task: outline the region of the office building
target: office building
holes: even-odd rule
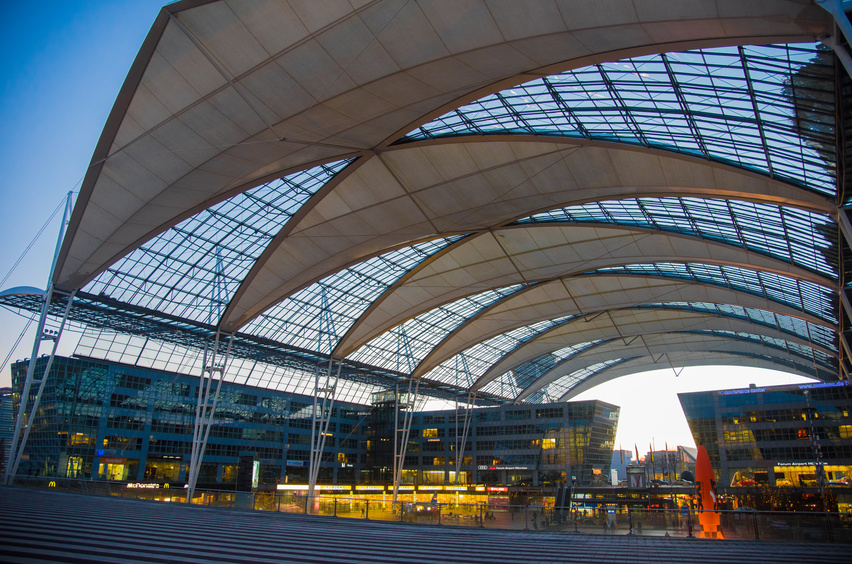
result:
[[[440,484],[448,483],[502,485],[555,486],[570,482],[572,478],[585,485],[600,483],[603,478],[608,479],[619,408],[601,401],[587,401],[550,403],[535,405],[510,405],[470,410],[442,411],[426,411],[415,414],[412,423],[402,480],[407,483]],[[376,395],[369,441],[372,447],[367,453],[375,462],[371,466],[376,477],[384,476],[387,481],[392,451],[393,409],[395,405],[393,393]]]
[[[86,359],[56,357],[41,402],[42,407],[34,424],[17,474],[133,482],[185,483],[191,451],[199,378]],[[290,480],[307,483],[313,415],[313,398],[223,382],[199,476],[198,487],[233,487],[237,480],[240,456],[247,456],[259,462],[259,485],[273,489],[278,483]],[[368,407],[338,401],[332,411],[325,455],[319,477],[323,482],[354,481],[363,464],[364,423]],[[12,368],[14,390],[19,394],[27,362],[18,362]],[[48,358],[39,358],[42,365]]]
[[[699,392],[678,394],[681,404],[696,443],[706,448],[719,485],[725,489],[761,485],[819,488],[821,479],[826,486],[848,487],[852,473],[852,404],[848,382],[820,383]]]
[[[18,474],[116,481],[182,484],[187,480],[199,378],[89,359],[56,357]],[[413,415],[402,483],[438,485],[456,483],[457,470],[462,484],[482,483],[494,485],[558,485],[573,476],[587,484],[608,473],[619,408],[599,401],[506,406],[459,411],[424,411]],[[258,488],[272,489],[283,483],[307,483],[313,421],[313,397],[224,382],[220,392],[198,482],[199,488],[230,489],[238,482],[241,460],[247,457],[259,464]],[[392,484],[393,409],[398,406],[387,393],[376,395],[374,405],[334,402],[318,482],[328,484]],[[19,398],[27,363],[13,364],[13,382]],[[455,464],[455,455],[463,445],[460,472]],[[460,440],[464,431],[464,418],[469,421],[466,441]],[[38,359],[37,367],[43,368],[46,357]]]

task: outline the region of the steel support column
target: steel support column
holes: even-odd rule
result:
[[[187,484],[187,492],[186,503],[191,503],[195,490],[205,450],[213,420],[233,341],[233,334],[229,338],[222,362],[218,363],[218,350],[221,345],[221,333],[217,331],[212,348],[206,347],[204,352],[202,372],[199,379],[193,440]],[[216,380],[215,391],[212,383]]]
[[[848,44],[852,44],[852,24],[846,14],[846,10],[852,9],[852,2],[839,0],[815,0],[816,4],[822,7],[832,15],[835,21],[836,28],[843,36]],[[835,36],[824,39],[823,43],[833,49],[849,75],[852,76],[852,57],[849,52],[843,45],[836,33]]]
[[[394,456],[393,483],[393,496],[392,500],[395,504],[398,500],[398,493],[407,450],[410,433],[410,429],[417,400],[421,378],[411,376],[408,380],[408,385],[404,403],[400,403],[399,385],[397,384],[395,392]],[[397,364],[404,354],[407,360],[409,375],[412,370],[412,354],[405,330],[401,325],[398,338]],[[398,415],[402,409],[403,419],[401,426]]]
[[[324,385],[320,386],[319,366],[316,372],[315,389],[312,420],[311,448],[309,476],[308,501],[313,497],[317,482],[326,440],[329,434],[330,421],[334,403],[336,387],[339,379],[342,363],[338,363],[338,369],[336,375],[332,377],[333,362],[330,358]]]
[[[11,443],[3,484],[9,484],[14,479],[24,451],[53,361],[60,338],[66,324],[76,290],[66,294],[68,299],[58,330],[47,330],[45,326],[54,294],[61,293],[56,291],[53,284],[53,276],[64,236],[72,210],[72,191],[66,195],[65,207],[41,308],[32,350],[24,383],[22,389],[19,408]],[[45,369],[39,380],[34,380],[35,365],[38,358],[41,344],[45,340],[53,340],[53,345]],[[33,384],[38,384],[38,390],[29,411],[30,395]]]
[[[456,401],[455,425],[456,435],[456,461],[455,484],[458,485],[460,473],[463,463],[469,429],[472,418],[472,406],[475,400],[475,392],[469,391],[466,405],[461,411]],[[459,359],[462,363],[465,374],[470,375],[470,374],[464,354],[458,354],[456,361],[456,385],[459,386]],[[463,416],[463,425],[460,435],[459,431],[459,418]]]
[[[321,300],[322,308],[320,320],[318,352],[322,350],[323,334],[328,341],[329,359],[324,384],[320,385],[320,365],[315,368],[315,383],[312,419],[311,450],[309,464],[309,483],[306,504],[310,503],[313,498],[322,462],[322,457],[330,423],[334,402],[336,389],[339,379],[342,366],[342,360],[338,364],[337,374],[333,377],[334,348],[337,342],[337,337],[332,313],[329,304],[325,286],[321,290]]]
[[[74,292],[67,294],[68,300],[58,330],[54,331],[45,329],[45,323],[50,302],[53,295],[60,292],[50,291],[45,295],[45,304],[40,317],[32,353],[21,395],[20,405],[10,448],[9,457],[4,478],[4,484],[10,484],[14,479],[39,408],[41,399],[56,353],[57,348],[71,308],[73,303]],[[35,366],[39,353],[41,342],[48,340],[54,341],[44,369],[39,378],[35,379]],[[30,407],[30,395],[33,384],[38,384],[38,389]]]

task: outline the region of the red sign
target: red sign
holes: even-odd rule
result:
[[[485,489],[489,492],[509,492],[508,487],[498,487],[490,486]]]

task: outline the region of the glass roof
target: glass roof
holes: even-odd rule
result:
[[[668,302],[655,304],[644,304],[636,307],[641,308],[656,308],[683,309],[739,319],[767,327],[789,335],[796,336],[814,344],[836,352],[839,350],[835,332],[826,326],[818,325],[797,318],[760,309],[743,307],[738,305],[695,302]]]
[[[782,275],[729,266],[695,263],[652,263],[648,264],[634,264],[604,268],[586,274],[605,273],[656,276],[681,279],[710,284],[748,293],[790,306],[823,319],[832,324],[837,324],[837,296],[831,289],[806,281],[798,280]]]
[[[413,366],[419,364],[441,340],[463,323],[495,302],[525,287],[521,285],[514,285],[507,287],[488,291],[460,299],[429,311],[410,320],[405,323],[405,338],[410,349]],[[347,358],[391,370],[399,370],[399,361],[395,359],[401,346],[396,342],[400,337],[396,331],[388,331],[353,353]]]
[[[826,215],[793,208],[734,200],[669,197],[671,198],[645,198],[595,202],[557,209],[544,213],[536,214],[517,223],[534,223],[555,221],[604,223],[635,226],[669,232],[685,234],[735,245],[751,251],[775,257],[831,278],[837,279],[837,231],[832,219]]]
[[[324,355],[330,354],[329,343],[337,344],[337,339],[344,335],[361,314],[391,285],[412,268],[427,258],[462,237],[458,236],[428,241],[393,251],[354,265],[311,285],[271,308],[242,328],[245,333],[301,348],[315,350]],[[329,339],[322,335],[323,290],[325,291],[329,307],[333,316],[336,333]]]
[[[559,398],[584,381],[596,376],[617,365],[634,360],[639,357],[629,357],[609,361],[593,365],[579,370],[545,386],[542,390],[530,395],[526,401],[532,403],[538,403],[551,400],[545,398]],[[836,370],[827,370],[818,368],[810,359],[806,359],[802,362],[759,354],[729,353],[724,354],[736,357],[742,357],[760,359],[779,366],[785,366],[792,371],[828,380],[836,379],[837,374]]]
[[[88,293],[105,296],[130,304],[151,309],[182,318],[213,324],[217,324],[220,315],[252,266],[273,238],[305,202],[352,160],[344,160],[299,172],[232,197],[187,219],[146,243],[109,268],[84,288]]]
[[[838,351],[835,333],[829,328],[804,321],[794,317],[758,309],[726,304],[673,302],[637,305],[634,309],[682,309],[748,321],[784,333],[796,336],[832,351]],[[606,339],[577,344],[541,356],[505,373],[482,388],[485,392],[498,396],[510,398],[514,397],[506,394],[518,394],[532,384],[536,379],[559,363],[592,348],[611,341]],[[723,335],[730,337],[749,335],[753,339],[806,358],[813,358],[827,369],[835,370],[837,362],[834,357],[808,347],[777,338],[743,333],[733,333],[721,331],[703,331],[707,334]],[[484,343],[476,345],[460,355],[483,359],[482,365],[484,369],[479,377],[491,366],[519,346],[553,327],[536,325],[537,330],[528,334],[527,338],[515,342],[514,346],[495,347],[489,351],[496,356],[488,359],[483,355]],[[439,373],[446,373],[457,361],[451,358],[429,374],[428,378],[440,378]],[[490,340],[498,343],[509,343],[502,335]],[[535,403],[537,392],[525,400]],[[561,324],[570,321],[577,317],[561,318]],[[529,325],[525,330],[534,328]]]
[[[513,379],[516,386],[521,389],[525,389],[536,381],[541,376],[561,362],[603,343],[610,342],[611,338],[604,340],[599,340],[583,343],[561,349],[529,361],[514,369],[509,371],[505,376]]]
[[[471,385],[495,363],[507,353],[528,341],[557,326],[576,318],[576,316],[566,316],[540,322],[512,330],[488,339],[469,348],[459,354],[464,356],[469,380],[466,385]],[[428,380],[451,384],[456,381],[458,363],[455,357],[445,361],[424,376]],[[499,391],[487,390],[485,391],[499,397],[509,398],[515,396]],[[510,389],[517,389],[517,384],[513,382],[509,383]]]
[[[135,335],[124,334],[111,331],[85,330],[73,353],[83,356],[97,358],[159,370],[198,375],[201,371],[203,362],[203,351],[195,347],[188,347]],[[230,358],[225,375],[227,381],[247,385],[307,395],[312,395],[315,382],[314,371],[272,364],[261,359],[244,358],[235,355]],[[370,384],[362,381],[341,379],[336,388],[335,396],[337,400],[367,404],[371,394],[385,388],[379,384]]]
[[[739,332],[696,330],[689,333],[726,337],[730,339],[758,343],[774,348],[785,351],[791,354],[813,362],[820,365],[825,369],[833,371],[836,370],[836,365],[835,358],[825,353],[803,345],[780,339],[764,335],[758,335],[750,333]]]
[[[818,44],[726,47],[660,54],[594,65],[531,81],[483,98],[452,111],[406,135],[406,141],[447,136],[518,133],[572,137],[632,144],[674,151],[728,163],[779,178],[829,196],[835,196],[834,113],[833,55]],[[805,99],[811,111],[798,110],[794,100]],[[798,70],[799,78],[790,79]]]
[[[614,339],[603,339],[582,343],[546,354],[527,362],[516,368],[509,371],[500,378],[505,377],[513,378],[517,386],[523,390],[530,386],[547,371],[553,368],[560,363],[599,345],[610,342]]]
[[[827,197],[836,196],[833,54],[815,44],[727,47],[645,56],[587,67],[542,78],[490,95],[450,112],[418,128],[398,142],[468,135],[512,134],[578,138],[656,148],[726,163],[790,182]],[[656,263],[623,265],[585,273],[660,276],[730,288],[781,303],[836,325],[839,307],[833,286],[838,278],[837,226],[828,215],[776,205],[719,199],[646,197],[595,202],[538,213],[516,223],[573,222],[635,226],[721,242],[783,260],[826,278],[825,286],[776,274],[735,267],[695,263]],[[350,163],[350,159],[310,168],[232,197],[177,224],[110,267],[84,289],[88,293],[202,324],[215,325],[247,274],[279,231],[315,193]],[[322,356],[330,354],[334,346],[382,294],[407,273],[467,233],[415,243],[350,266],[289,296],[239,329],[243,333]],[[516,285],[473,294],[412,317],[353,352],[346,360],[386,371],[408,373],[454,330],[488,306],[522,288]],[[504,356],[526,342],[575,317],[563,316],[518,328],[476,344],[430,371],[423,378],[438,385],[469,387]],[[752,321],[771,330],[797,336],[833,352],[838,350],[834,329],[772,312],[722,304],[664,303],[639,306],[689,309]],[[484,385],[481,393],[513,399],[552,365],[601,342],[597,340],[542,356]],[[628,359],[617,359],[567,376],[535,393],[527,401],[559,397],[579,381]],[[825,366],[835,366],[830,355],[774,338],[759,338]],[[253,374],[245,367],[246,381],[267,385],[291,379],[277,367]]]
[[[548,401],[553,401],[547,398],[558,399],[578,384],[608,369],[614,367],[634,359],[638,357],[629,357],[627,358],[619,358],[599,363],[593,364],[587,367],[580,369],[553,382],[545,386],[528,397],[527,401],[531,403],[540,403]]]

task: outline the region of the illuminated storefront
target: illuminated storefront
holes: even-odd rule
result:
[[[398,490],[397,500],[406,503],[430,503],[472,505],[480,504],[495,505],[507,505],[509,487],[491,487],[483,485],[458,486],[452,485],[401,485]],[[354,486],[344,485],[317,485],[316,489],[319,495],[326,498],[355,503],[359,501],[381,502],[389,508],[393,500],[393,485],[367,485],[363,484]],[[299,495],[307,495],[308,484],[278,484],[277,492]]]
[[[108,480],[117,481],[126,481],[132,470],[134,475],[138,465],[139,460],[130,461],[126,458],[116,457],[101,457],[99,463],[98,472],[98,476]]]

